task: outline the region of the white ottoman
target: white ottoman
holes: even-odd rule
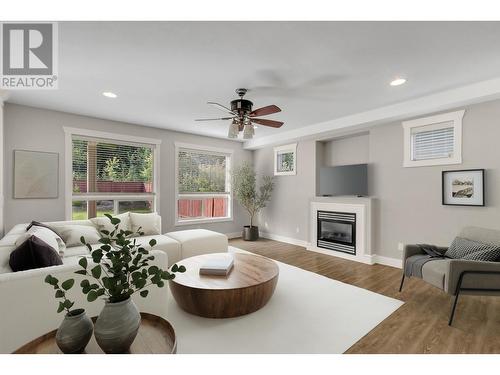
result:
[[[181,255],[183,259],[194,256],[203,254],[227,252],[228,248],[228,239],[226,235],[213,231],[202,229],[194,229],[190,230],[186,230],[166,233],[165,235],[177,241],[181,244]]]
[[[156,244],[153,249],[162,251],[166,253],[168,258],[168,266],[170,267],[175,263],[182,259],[181,254],[181,246],[179,242],[165,235],[150,235],[146,236],[142,236],[134,238],[137,242],[137,244],[143,247],[147,250],[151,250],[149,243],[151,239],[156,239]]]

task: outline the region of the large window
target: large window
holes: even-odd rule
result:
[[[74,220],[85,219],[101,216],[107,213],[116,214],[128,211],[146,213],[156,211],[157,199],[155,179],[155,158],[157,145],[130,141],[120,139],[102,138],[71,133],[67,142],[70,142],[71,160],[71,211],[69,216]]]
[[[462,144],[461,140],[462,134],[462,118],[465,111],[457,111],[404,122],[403,121],[404,135],[404,167],[412,167],[451,164],[459,164],[462,162],[461,151]]]
[[[231,152],[229,151],[201,148],[197,146],[184,144],[176,144],[176,224],[180,225],[201,222],[223,221],[231,219],[231,196],[229,170],[231,158]]]

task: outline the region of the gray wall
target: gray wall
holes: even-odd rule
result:
[[[459,165],[403,168],[403,130],[400,122],[374,128],[370,132],[370,156],[369,183],[372,194],[377,198],[377,206],[374,231],[375,235],[374,244],[377,253],[386,256],[398,258],[402,255],[397,249],[398,242],[409,243],[432,243],[448,245],[463,226],[472,225],[500,229],[500,176],[499,172],[500,162],[500,101],[492,101],[467,107],[463,121],[463,144],[462,149],[463,163]],[[486,207],[474,207],[442,206],[441,201],[441,171],[446,170],[484,168],[485,172]]]
[[[315,185],[316,141],[297,142],[297,175],[285,176],[275,176],[275,188],[273,192],[271,201],[259,216],[259,224],[262,230],[270,233],[303,241],[308,241],[309,208],[309,200],[315,196]],[[273,165],[274,161],[273,146],[254,151],[254,166],[257,173],[260,177],[264,175],[273,175]]]
[[[162,139],[160,161],[160,210],[164,232],[195,227],[202,227],[225,233],[239,232],[248,219],[237,203],[234,204],[234,218],[233,222],[227,222],[190,226],[174,227],[175,198],[174,157],[174,145],[176,141],[223,148],[234,149],[234,156],[233,165],[246,161],[251,161],[252,152],[243,150],[241,143],[142,126],[35,108],[6,103],[5,108],[5,169],[4,173],[5,183],[5,229],[9,230],[13,225],[33,220],[48,221],[65,220],[64,179],[64,164],[65,142],[63,126],[96,130],[158,139]],[[59,199],[13,199],[13,153],[14,149],[21,149],[54,152],[60,153],[59,187]]]
[[[368,163],[369,159],[369,133],[363,133],[361,134],[325,142],[323,162],[325,166],[334,166],[354,164],[361,164]]]
[[[331,165],[368,162],[369,193],[374,197],[374,252],[387,257],[400,258],[402,253],[397,250],[399,243],[434,243],[442,245],[449,244],[463,226],[474,225],[500,229],[500,101],[496,100],[467,107],[463,122],[463,164],[456,165],[410,168],[403,168],[403,130],[400,122],[377,126],[371,129],[368,135],[355,138],[346,138],[326,143],[318,142],[321,147],[315,150],[314,142],[300,142],[298,150],[298,176],[284,176],[276,178],[277,185],[270,206],[263,211],[261,225],[268,223],[268,231],[274,234],[308,241],[309,198],[314,195],[315,189],[316,152],[318,161]],[[486,168],[486,207],[472,207],[442,206],[441,201],[441,171],[445,170]],[[272,146],[254,152],[254,163],[258,173],[272,173]],[[335,146],[341,150],[349,150],[339,153],[332,150]]]
[[[4,224],[4,180],[3,176],[4,164],[4,108],[2,99],[0,97],[0,237],[3,236],[4,230],[3,232]]]

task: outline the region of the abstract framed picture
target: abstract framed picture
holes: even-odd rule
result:
[[[41,198],[58,198],[59,172],[59,153],[18,150],[14,150],[14,198],[18,199]]]
[[[442,171],[442,205],[468,206],[485,206],[485,201],[484,197],[485,193],[484,174],[484,169],[472,169],[468,170],[462,170]]]
[[[297,143],[276,147],[274,149],[274,175],[278,176],[281,175],[296,175],[296,155]]]

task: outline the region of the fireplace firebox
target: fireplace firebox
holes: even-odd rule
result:
[[[317,246],[325,249],[343,252],[354,255],[356,254],[356,214],[354,213],[323,211],[317,211]]]

